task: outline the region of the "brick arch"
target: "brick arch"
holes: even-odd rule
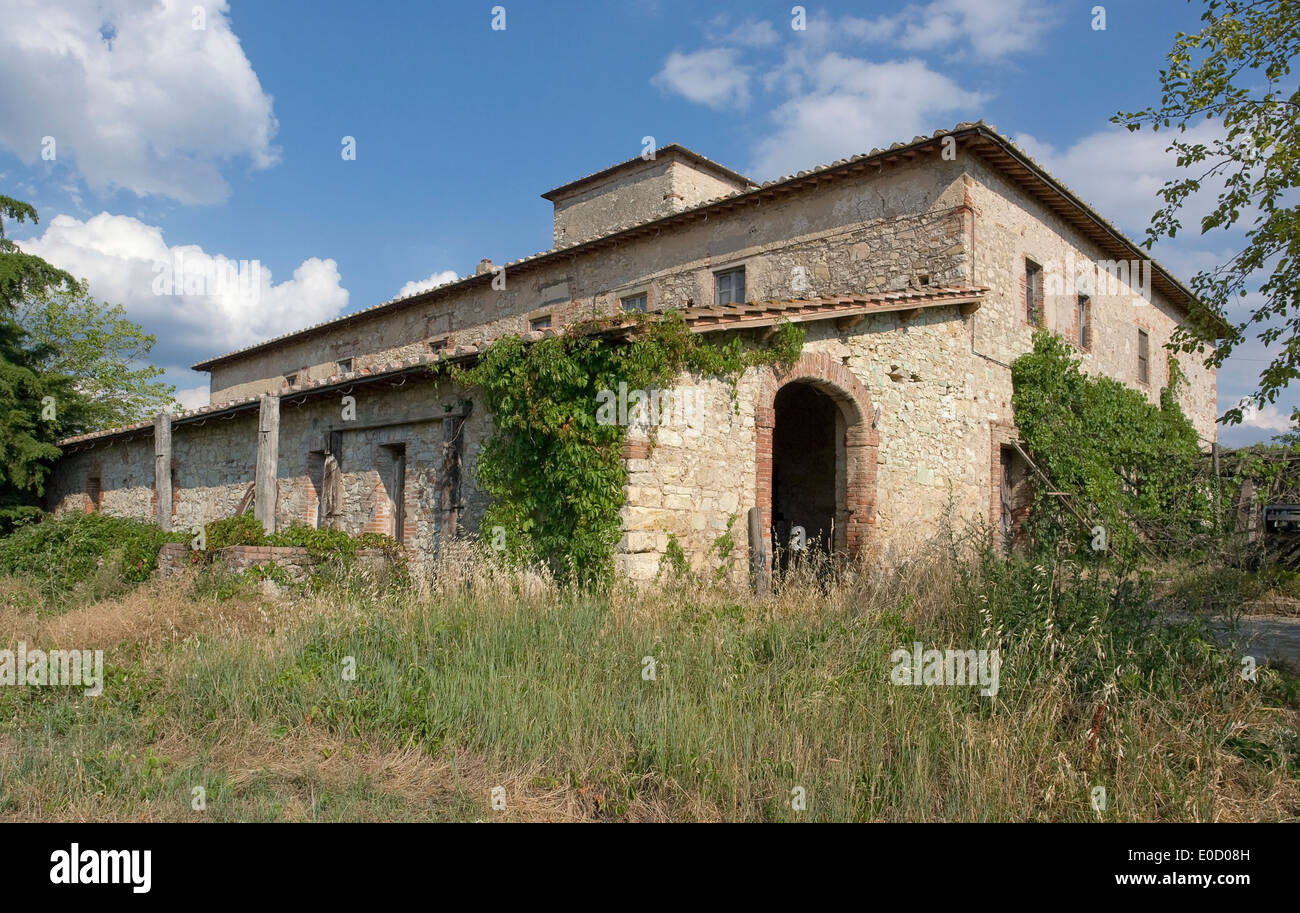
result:
[[[850,554],[856,554],[865,543],[875,521],[876,477],[879,437],[874,425],[874,409],[868,390],[847,366],[822,353],[805,352],[790,369],[768,368],[761,375],[755,403],[757,487],[756,504],[761,512],[764,531],[770,530],[772,519],[773,434],[775,426],[775,398],[780,389],[792,383],[807,383],[830,397],[837,405],[845,422],[845,489],[844,508],[847,513],[845,543]]]

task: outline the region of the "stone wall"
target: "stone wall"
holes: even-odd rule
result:
[[[296,583],[304,582],[320,562],[311,557],[307,549],[299,547],[261,546],[232,546],[207,553],[197,553],[184,543],[167,543],[161,547],[158,557],[158,574],[164,578],[175,578],[197,564],[196,559],[220,565],[232,573],[240,573],[255,567],[271,565],[284,571],[290,581]],[[389,558],[382,549],[357,549],[356,556],[357,565],[380,573],[388,564]]]
[[[554,327],[619,310],[621,297],[645,291],[651,311],[713,302],[713,272],[743,263],[749,299],[787,299],[902,289],[925,281],[933,285],[968,282],[971,270],[964,240],[966,223],[960,165],[929,159],[767,200],[756,199],[735,210],[678,226],[658,237],[636,238],[611,248],[575,251],[571,258],[505,267],[503,290],[493,289],[486,279],[398,304],[217,365],[212,370],[211,397],[214,403],[280,390],[288,373],[315,380],[337,375],[339,359],[351,358],[355,368],[368,368],[430,352],[431,345],[478,345],[503,334],[525,332],[534,318],[549,316]]]
[[[974,348],[994,363],[1008,364],[1030,348],[1033,326],[1027,321],[1024,306],[1025,260],[1030,260],[1044,268],[1044,325],[1068,339],[1077,340],[1075,277],[1080,266],[1106,260],[1106,255],[1047,209],[975,157],[970,157],[967,186],[978,215],[975,234],[975,283],[990,288],[975,321]],[[1160,391],[1168,383],[1169,371],[1165,345],[1181,318],[1167,298],[1152,290],[1148,302],[1136,281],[1118,282],[1114,290],[1095,288],[1090,296],[1092,333],[1089,349],[1075,348],[1086,372],[1110,376],[1144,393],[1154,403],[1158,403]],[[1216,372],[1203,364],[1203,357],[1183,354],[1178,363],[1189,380],[1178,399],[1206,447],[1217,438]],[[1149,333],[1150,373],[1146,384],[1137,380],[1138,328]],[[1010,397],[1010,373],[996,372],[1006,400]]]
[[[328,377],[341,357],[364,369],[426,352],[432,346],[483,343],[547,314],[555,327],[618,308],[621,296],[645,291],[651,311],[712,302],[714,271],[743,264],[749,300],[848,295],[941,285],[979,285],[989,289],[974,312],[952,305],[868,316],[855,325],[827,320],[806,323],[805,357],[790,375],[769,368],[748,370],[734,389],[719,379],[680,377],[678,386],[700,392],[689,415],[656,428],[636,427],[629,434],[627,498],[616,564],[635,580],[653,578],[673,536],[698,568],[715,567],[728,536],[734,544],[732,571],[739,580],[746,572],[746,511],[756,506],[772,520],[772,436],[779,417],[775,397],[786,382],[805,383],[836,404],[835,474],[837,546],[878,550],[910,547],[950,523],[1000,523],[1001,448],[1015,438],[1010,363],[1030,348],[1034,328],[1025,314],[1025,260],[1061,273],[1069,262],[1096,262],[1103,252],[973,153],[952,161],[932,157],[749,202],[646,236],[507,268],[503,290],[478,281],[419,297],[218,365],[212,373],[215,400],[280,389],[286,373]],[[473,391],[413,377],[307,398],[289,389],[280,396],[275,524],[296,522],[394,534],[393,464],[400,447],[406,454],[402,534],[417,559],[434,555],[452,506],[460,529],[475,530],[487,503],[473,479],[477,454],[492,424]],[[246,499],[256,473],[258,420],[256,411],[174,427],[173,521],[185,528],[232,513]],[[1089,346],[1078,349],[1086,370],[1118,378],[1156,401],[1169,373],[1162,347],[1178,321],[1177,311],[1157,292],[1147,302],[1130,281],[1115,291],[1093,290]],[[74,453],[60,464],[51,499],[63,509],[87,509],[90,480],[102,480],[101,508],[146,517],[154,512],[152,435],[146,430]],[[1206,444],[1215,439],[1215,373],[1187,357],[1181,402]],[[458,435],[463,454],[462,495],[456,506],[444,503],[441,463],[447,427],[465,402],[470,408]],[[1074,291],[1057,277],[1044,299],[1042,324],[1077,341]],[[334,440],[341,494],[335,517],[320,514],[329,440]],[[1150,334],[1150,377],[1142,384],[1136,375],[1138,328]],[[342,395],[355,395],[356,418],[344,421]]]
[[[133,436],[109,439],[96,444],[93,448],[79,451],[60,460],[47,488],[47,503],[52,511],[62,512],[68,510],[85,511],[100,509],[109,514],[149,520],[155,515],[153,435],[150,429]]]

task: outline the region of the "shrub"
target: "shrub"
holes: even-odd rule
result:
[[[23,577],[36,583],[47,600],[61,597],[96,575],[112,578],[99,583],[111,590],[114,580],[126,588],[148,578],[156,568],[158,551],[165,541],[185,541],[184,534],[167,534],[150,522],[95,513],[88,514],[66,513],[58,517],[48,516],[38,522],[20,526],[10,535],[0,540],[0,574]]]

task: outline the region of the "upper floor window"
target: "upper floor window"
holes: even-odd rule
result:
[[[1042,290],[1042,267],[1026,258],[1025,265],[1025,318],[1028,323],[1040,327],[1043,323]]]
[[[715,273],[715,304],[720,305],[735,303],[742,303],[746,300],[745,281],[745,269],[740,267]]]
[[[343,374],[350,373],[353,371],[354,361],[353,357],[337,360],[336,365],[338,373]]]
[[[622,311],[638,311],[644,313],[647,311],[647,293],[644,292],[621,298]]]
[[[544,315],[530,320],[530,331],[542,331],[551,328],[552,323],[550,315]]]
[[[1086,351],[1090,349],[1091,341],[1091,328],[1090,324],[1091,312],[1091,301],[1088,295],[1078,294],[1076,306],[1077,340],[1078,347]]]
[[[1149,383],[1149,337],[1146,331],[1138,329],[1138,380],[1143,383]]]
[[[290,387],[294,386],[297,382],[298,377],[297,373],[290,373],[285,376],[285,382],[286,386]]]

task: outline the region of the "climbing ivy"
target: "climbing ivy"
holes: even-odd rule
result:
[[[600,391],[666,389],[672,388],[681,372],[729,378],[733,390],[744,369],[761,364],[793,364],[802,350],[805,335],[800,327],[782,322],[766,342],[748,346],[738,334],[716,342],[693,333],[678,311],[661,315],[621,314],[584,323],[531,344],[516,336],[504,337],[488,347],[473,367],[452,371],[457,380],[481,389],[494,426],[477,459],[478,483],[492,499],[481,526],[484,538],[491,541],[495,527],[503,530],[506,553],[515,560],[546,561],[561,578],[586,583],[608,580],[613,571],[612,551],[620,535],[620,511],[624,503],[626,468],[622,456],[627,428],[599,421]],[[629,334],[610,332],[630,319],[633,325]]]
[[[1108,553],[1129,562],[1144,548],[1151,551],[1170,548],[1211,519],[1210,493],[1198,480],[1199,448],[1197,434],[1177,403],[1177,388],[1184,380],[1176,362],[1171,362],[1171,383],[1162,391],[1158,407],[1139,392],[1111,378],[1086,376],[1063,339],[1043,330],[1035,334],[1033,349],[1012,364],[1013,408],[1020,435],[1036,465],[1046,474],[1054,490],[1066,492],[1086,522],[1081,523],[1039,484],[1031,523],[1036,543],[1047,546],[1064,542],[1084,552],[1094,552],[1093,525],[1104,527]]]

